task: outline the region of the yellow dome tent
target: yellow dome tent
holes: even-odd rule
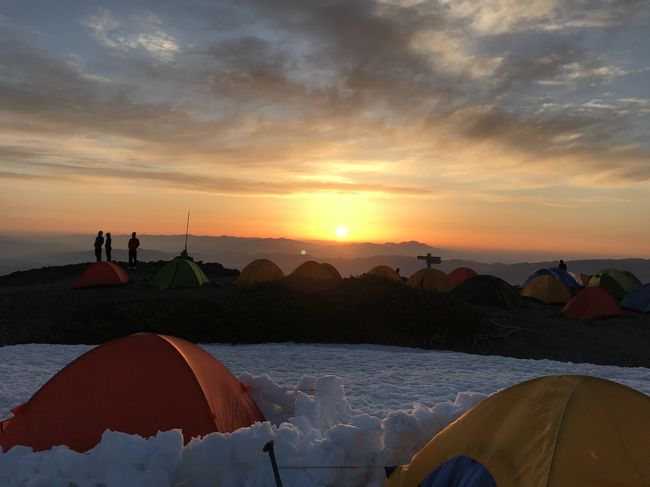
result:
[[[393,269],[384,265],[380,265],[373,268],[365,274],[368,276],[380,278],[384,278],[392,280],[401,282],[401,278],[397,272]]]
[[[521,291],[521,295],[527,297],[535,299],[550,304],[564,304],[571,298],[571,294],[567,287],[561,282],[550,274],[544,274],[536,277],[528,282]]]
[[[267,259],[257,259],[247,265],[242,271],[236,280],[236,284],[243,287],[252,285],[257,283],[278,280],[284,277],[284,275],[280,268],[274,263]]]
[[[408,278],[407,284],[413,287],[425,289],[439,293],[447,293],[451,291],[451,285],[448,276],[444,272],[431,268],[418,270]]]
[[[320,280],[330,280],[335,279],[330,269],[326,266],[315,261],[310,260],[299,265],[290,275],[290,276]]]
[[[528,381],[497,393],[470,410],[435,436],[412,460],[409,465],[398,467],[386,482],[385,487],[415,487],[423,483],[436,486],[435,476],[459,457],[472,459],[484,467],[498,487],[631,486],[650,486],[650,397],[638,391],[608,380],[584,376],[549,376]],[[456,480],[464,475],[463,471],[454,471]]]
[[[314,292],[319,292],[336,286],[341,279],[340,273],[331,265],[324,263],[322,264],[315,261],[306,261],[298,266],[292,273],[282,281],[290,288],[297,291],[309,293]]]

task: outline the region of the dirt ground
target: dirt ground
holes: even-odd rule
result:
[[[376,343],[446,349],[481,354],[613,365],[650,367],[650,315],[625,310],[624,316],[585,321],[566,319],[560,315],[561,307],[528,301],[526,308],[512,309],[468,305],[450,296],[430,296],[397,283],[385,284],[346,279],[337,289],[304,295],[275,288],[242,290],[233,284],[238,271],[225,269],[217,264],[201,264],[212,283],[202,288],[166,291],[149,287],[145,284],[162,262],[149,262],[129,271],[132,282],[126,286],[73,290],[73,283],[85,268],[84,264],[44,268],[0,276],[0,345],[35,342],[58,343],[100,343],[108,339],[137,331],[155,331],[183,336],[194,341],[258,342],[273,341],[318,341],[349,343]],[[340,320],[339,326],[328,326],[331,322]],[[311,334],[305,324],[314,323]],[[134,328],[131,323],[140,323],[142,328]]]

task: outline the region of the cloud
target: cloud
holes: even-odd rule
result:
[[[16,179],[59,180],[63,179],[81,181],[86,177],[103,181],[110,178],[121,180],[162,184],[170,188],[185,188],[191,190],[217,194],[268,196],[286,196],[298,194],[323,193],[333,193],[344,194],[363,193],[379,195],[424,196],[433,194],[432,189],[382,184],[311,180],[271,181],[260,178],[249,180],[225,177],[216,177],[199,174],[151,169],[146,170],[134,168],[118,167],[108,167],[99,160],[95,164],[38,162],[33,159],[29,162],[24,162],[13,171],[0,171],[0,179]],[[5,153],[19,153],[14,149],[0,148],[0,157]],[[42,153],[34,153],[36,160]]]
[[[0,127],[8,140],[19,140],[36,152],[0,153],[2,161],[37,161],[51,168],[51,175],[73,173],[61,162],[72,161],[80,173],[92,177],[104,175],[99,168],[83,169],[82,158],[111,162],[105,176],[167,182],[190,188],[229,188],[230,193],[264,191],[256,173],[273,174],[268,193],[304,191],[374,191],[400,195],[432,194],[425,189],[471,181],[491,187],[498,180],[530,188],[550,183],[543,171],[567,170],[577,185],[608,179],[636,184],[643,176],[650,145],[637,132],[647,126],[647,107],[641,96],[619,93],[616,82],[641,71],[634,58],[597,50],[585,32],[599,22],[612,31],[630,21],[623,6],[629,6],[640,20],[647,9],[642,2],[602,1],[500,1],[377,2],[369,0],[333,0],[326,2],[249,0],[236,3],[191,1],[158,7],[155,15],[147,13],[145,2],[130,10],[101,9],[84,18],[83,25],[105,49],[94,52],[55,52],[15,33],[0,33]],[[616,164],[630,165],[630,171],[614,171]],[[138,172],[128,164],[140,164],[151,169]],[[382,171],[365,171],[363,165],[381,167]],[[104,157],[109,150],[120,156]]]
[[[172,61],[175,55],[180,51],[180,47],[176,39],[164,31],[160,21],[156,16],[149,14],[139,19],[135,19],[133,28],[139,32],[133,33],[107,9],[100,9],[96,14],[90,15],[83,20],[82,24],[93,33],[97,41],[104,46],[119,51],[127,51],[141,49],[160,61]]]

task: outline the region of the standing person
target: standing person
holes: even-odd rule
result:
[[[111,257],[112,249],[112,242],[111,233],[107,231],[106,236],[105,245],[106,259],[109,263],[110,262],[112,261]]]
[[[102,258],[102,246],[104,243],[103,231],[99,231],[96,238],[94,243],[94,247],[96,259],[97,262],[101,262]]]
[[[562,271],[567,271],[567,266],[565,262],[561,259],[559,262],[559,266],[558,264],[559,269],[564,270]]]
[[[137,264],[137,250],[140,244],[139,239],[136,238],[136,232],[132,232],[132,235],[128,242],[129,268],[135,269]]]

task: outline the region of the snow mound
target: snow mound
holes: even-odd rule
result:
[[[64,445],[47,451],[34,453],[30,448],[16,447],[5,453],[0,453],[0,485],[38,487],[53,486],[160,487],[169,486],[184,487],[224,485],[231,486],[253,485],[274,487],[275,483],[268,454],[263,451],[264,445],[272,439],[284,486],[324,485],[329,486],[381,486],[385,477],[383,466],[405,463],[441,429],[488,396],[478,393],[459,393],[454,402],[439,403],[430,408],[416,402],[411,410],[392,412],[383,419],[363,413],[355,413],[346,399],[342,379],[332,375],[319,377],[303,376],[294,390],[276,384],[268,375],[255,376],[246,373],[238,378],[250,387],[250,391],[268,421],[227,434],[216,433],[193,439],[184,447],[181,430],[161,432],[149,439],[107,430],[95,448],[83,454],[72,451]]]

